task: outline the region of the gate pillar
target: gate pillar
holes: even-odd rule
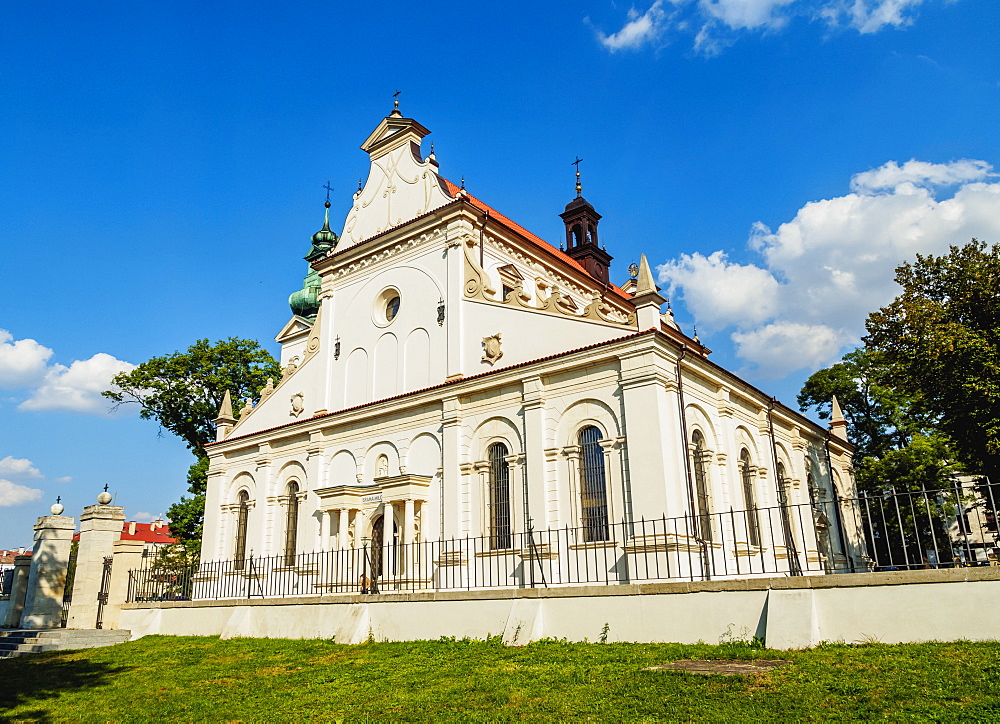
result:
[[[39,517],[34,528],[35,537],[20,627],[26,629],[59,628],[62,618],[62,605],[73,533],[75,528],[75,519],[69,516],[53,515]],[[53,505],[53,511],[61,513],[62,505]]]
[[[112,555],[114,542],[121,536],[125,519],[124,508],[101,503],[85,507],[80,519],[80,536],[73,592],[66,628],[91,629],[96,628],[104,569],[104,559]],[[99,501],[105,498],[106,494],[101,494]]]
[[[110,584],[106,593],[106,600],[103,610],[102,629],[117,629],[122,605],[126,602],[129,591],[130,573],[141,567],[145,545],[142,541],[128,540],[118,540],[113,543],[113,565],[111,571]]]

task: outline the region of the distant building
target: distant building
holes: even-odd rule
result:
[[[163,520],[157,520],[149,523],[141,523],[134,521],[128,521],[123,524],[123,530],[119,540],[135,540],[145,542],[147,550],[154,550],[161,547],[177,543],[178,539],[172,537],[168,525]],[[73,541],[78,541],[81,534],[77,533],[73,536]]]

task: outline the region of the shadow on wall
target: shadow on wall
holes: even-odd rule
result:
[[[49,708],[43,705],[46,700],[56,699],[65,692],[73,690],[92,689],[110,684],[112,677],[131,668],[127,666],[118,666],[91,661],[66,659],[64,654],[36,654],[12,659],[0,660],[0,717],[0,721],[37,721],[44,722],[61,720],[56,701]],[[38,707],[33,709],[18,708],[27,706]]]

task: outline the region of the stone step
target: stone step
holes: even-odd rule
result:
[[[130,632],[122,630],[97,630],[52,629],[48,630],[5,630],[0,637],[0,658],[10,658],[26,654],[47,651],[60,651],[102,647],[127,642],[130,638]]]

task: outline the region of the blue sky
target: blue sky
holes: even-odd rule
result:
[[[972,236],[1000,242],[1000,137],[996,132],[1000,107],[1000,7],[995,0],[660,0],[652,3],[576,2],[482,4],[422,3],[0,3],[0,251],[0,547],[31,544],[31,525],[59,495],[74,516],[108,483],[131,517],[157,515],[182,494],[189,454],[180,443],[125,409],[111,415],[97,394],[114,371],[187,346],[199,338],[248,337],[268,345],[289,316],[286,300],[306,272],[302,256],[322,219],[323,184],[332,181],[335,225],[342,223],[367,158],[357,147],[391,107],[391,92],[401,90],[401,109],[431,129],[442,173],[550,242],[562,236],[558,214],[573,194],[572,158],[582,156],[584,194],[604,216],[601,227],[619,284],[629,263],[646,252],[687,331],[695,324],[717,360],[789,404],[808,373],[835,360],[863,334],[864,314],[893,297],[892,268],[917,252],[939,252]]]

